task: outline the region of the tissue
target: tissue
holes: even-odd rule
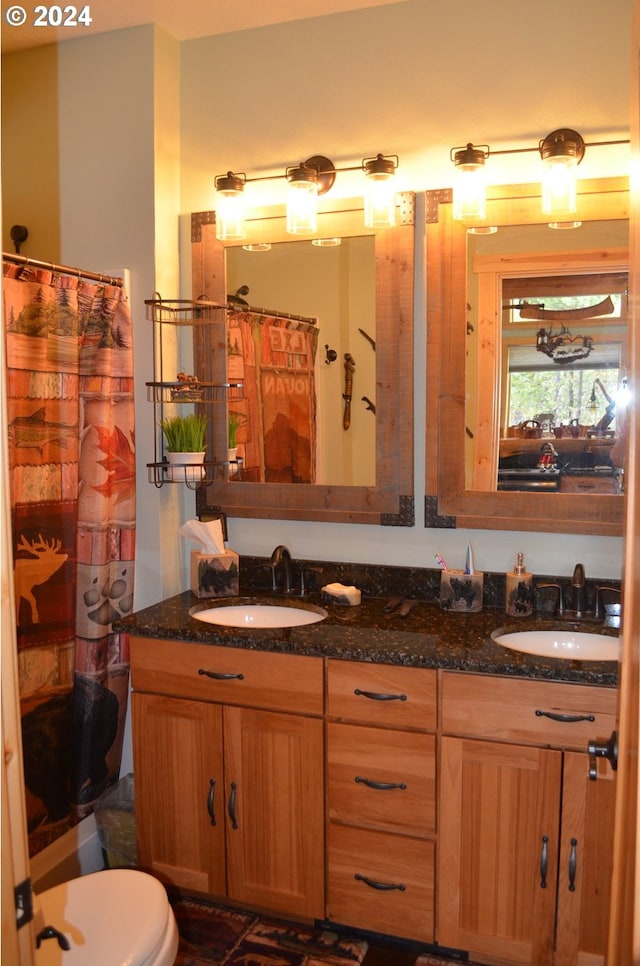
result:
[[[202,553],[211,554],[221,554],[225,552],[222,524],[220,520],[216,520],[204,522],[192,519],[179,528],[179,533],[187,538],[192,540],[200,545]]]
[[[198,598],[209,598],[239,595],[239,555],[234,551],[225,547],[221,520],[204,522],[196,520],[190,520],[178,529],[179,534],[199,544],[201,549],[191,551],[191,590]]]

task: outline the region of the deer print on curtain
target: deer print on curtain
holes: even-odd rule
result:
[[[132,610],[135,533],[135,477],[132,336],[126,293],[120,286],[91,283],[74,276],[6,262],[3,266],[3,312],[7,352],[7,399],[16,610],[25,779],[30,853],[35,854],[87,814],[98,796],[119,776],[128,687],[128,641],[112,631],[115,618]]]

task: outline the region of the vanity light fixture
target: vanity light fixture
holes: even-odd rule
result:
[[[286,206],[286,225],[288,233],[299,235],[314,234],[317,230],[317,199],[320,192],[319,177],[320,164],[328,160],[318,155],[298,165],[287,168],[286,175],[288,184]],[[334,167],[328,161],[329,168]],[[329,190],[327,186],[323,191]]]
[[[453,148],[450,153],[451,159],[455,166],[456,178],[453,195],[453,216],[455,220],[472,221],[482,221],[486,216],[486,181],[485,162],[489,155],[489,145],[475,146],[469,142],[465,147]]]
[[[286,216],[287,232],[296,235],[314,235],[317,231],[317,198],[331,189],[338,172],[362,170],[365,176],[364,205],[364,225],[373,228],[392,227],[395,223],[396,196],[394,182],[398,161],[398,156],[385,156],[380,153],[374,157],[363,160],[360,165],[336,168],[331,160],[321,155],[312,156],[300,164],[288,167],[283,175],[249,178],[243,173],[228,172],[215,178],[217,196],[216,213],[216,234],[222,241],[245,238],[244,217],[244,189],[248,182],[285,178],[287,182]]]
[[[364,223],[366,227],[373,228],[393,227],[395,223],[395,173],[398,163],[398,157],[385,157],[380,153],[375,158],[365,159],[361,164],[366,177],[366,183],[364,197]]]
[[[217,193],[216,218],[216,227],[217,237],[223,240],[239,240],[245,237],[244,216],[244,187],[247,177],[243,174],[235,174],[230,171],[225,175],[216,176],[215,185]]]
[[[567,128],[554,131],[539,142],[539,150],[543,165],[542,190],[542,212],[549,217],[553,225],[566,224],[577,210],[576,189],[578,164],[582,161],[585,151],[585,142],[578,132]]]
[[[469,232],[479,233],[483,226],[474,226],[473,222],[482,222],[486,217],[486,197],[485,164],[490,155],[512,154],[538,151],[543,163],[542,192],[542,212],[548,219],[549,228],[559,229],[580,227],[581,223],[572,218],[577,209],[576,195],[577,167],[584,156],[586,147],[627,144],[629,139],[593,142],[585,142],[581,135],[573,129],[561,128],[553,131],[540,141],[536,147],[497,150],[493,151],[486,145],[475,145],[469,141],[465,147],[451,148],[450,157],[456,168],[456,181],[453,194],[453,218],[470,223]]]

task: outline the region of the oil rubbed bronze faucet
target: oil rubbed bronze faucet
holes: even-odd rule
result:
[[[585,574],[584,567],[581,563],[577,563],[574,569],[571,586],[571,608],[576,618],[583,618],[585,609]]]
[[[289,595],[293,591],[292,580],[292,559],[289,549],[283,545],[279,545],[274,549],[269,562],[272,572],[272,590],[281,592]],[[278,582],[278,570],[280,567],[282,574],[282,581]]]

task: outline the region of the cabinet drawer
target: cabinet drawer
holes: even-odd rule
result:
[[[321,658],[286,655],[132,636],[130,640],[132,688],[138,690],[243,706],[321,715],[323,711],[323,667]],[[210,675],[226,675],[230,677],[215,678]]]
[[[616,726],[617,691],[612,689],[554,682],[528,681],[444,671],[442,682],[442,729],[444,733],[522,742],[585,751],[590,739],[609,736]]]
[[[582,476],[572,476],[570,477],[562,476],[560,482],[560,492],[566,493],[613,494],[617,494],[621,492],[616,480],[612,477]]]
[[[331,819],[373,828],[424,836],[435,831],[435,736],[386,730],[349,724],[328,723],[328,744],[329,814]]]
[[[436,730],[436,671],[376,664],[328,660],[328,712],[329,716],[391,727],[403,727],[427,730]]]
[[[426,942],[434,941],[434,846],[432,842],[330,824],[329,831],[329,887],[328,900],[329,918],[335,922],[359,928]]]

